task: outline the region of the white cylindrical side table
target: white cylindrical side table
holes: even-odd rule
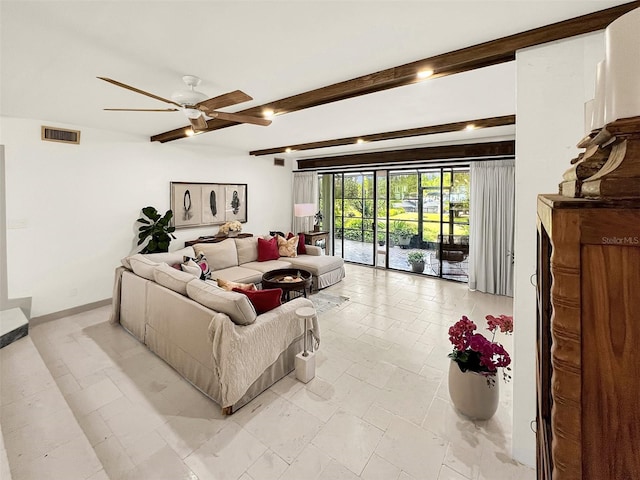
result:
[[[304,351],[296,355],[295,362],[295,366],[296,378],[304,383],[308,383],[315,375],[315,354],[313,351],[313,346],[311,343],[310,349],[308,348],[309,338],[309,324],[316,312],[314,308],[308,307],[300,307],[295,312],[297,317],[305,323],[303,323],[304,335]]]

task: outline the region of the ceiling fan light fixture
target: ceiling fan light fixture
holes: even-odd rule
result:
[[[426,79],[430,77],[434,74],[434,71],[430,69],[424,69],[426,70],[422,70],[418,71],[417,76],[418,79],[422,80]]]
[[[203,93],[194,90],[200,83],[200,79],[192,75],[185,75],[183,79],[189,90],[176,91],[172,96],[171,100],[106,77],[98,77],[98,79],[105,81],[114,85],[174,106],[179,108],[153,109],[109,109],[107,110],[134,111],[181,111],[189,121],[192,127],[186,127],[183,131],[183,136],[190,136],[209,131],[208,120],[217,119],[234,124],[251,124],[263,126],[271,125],[271,120],[262,117],[236,113],[219,112],[218,109],[253,100],[251,96],[240,90],[233,91],[210,98]]]
[[[198,118],[203,114],[201,113],[204,113],[197,109],[188,108],[184,108],[183,111],[187,118],[194,119]]]
[[[274,110],[270,109],[266,109],[264,110],[263,111],[263,117],[269,119],[270,119],[275,116],[275,114]]]
[[[465,128],[465,130],[469,131],[474,130],[477,128],[474,124],[468,124]]]
[[[181,105],[188,106],[195,105],[209,98],[204,93],[193,90],[185,90],[183,91],[177,91],[172,94],[171,99],[175,102]]]

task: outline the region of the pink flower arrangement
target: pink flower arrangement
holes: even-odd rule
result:
[[[479,333],[474,333],[477,328],[475,323],[464,316],[449,329],[449,339],[455,348],[449,355],[463,372],[470,371],[479,373],[487,377],[490,384],[498,369],[502,367],[504,380],[508,381],[511,377],[508,373],[511,359],[508,353],[501,344],[495,342],[495,335],[498,329],[502,333],[509,334],[513,333],[513,317],[505,315],[496,316],[486,315],[487,328],[492,334],[491,341]]]

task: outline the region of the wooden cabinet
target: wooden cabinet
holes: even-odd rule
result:
[[[640,288],[640,201],[600,201],[541,194],[538,198],[537,339],[537,454],[538,478],[549,480],[625,480],[640,479]]]

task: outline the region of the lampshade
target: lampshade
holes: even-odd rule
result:
[[[307,217],[314,216],[316,212],[316,205],[312,203],[303,203],[301,204],[294,204],[294,216],[299,217]]]
[[[640,116],[640,18],[640,7],[614,20],[605,31],[606,67],[604,122],[606,124],[624,118]]]

